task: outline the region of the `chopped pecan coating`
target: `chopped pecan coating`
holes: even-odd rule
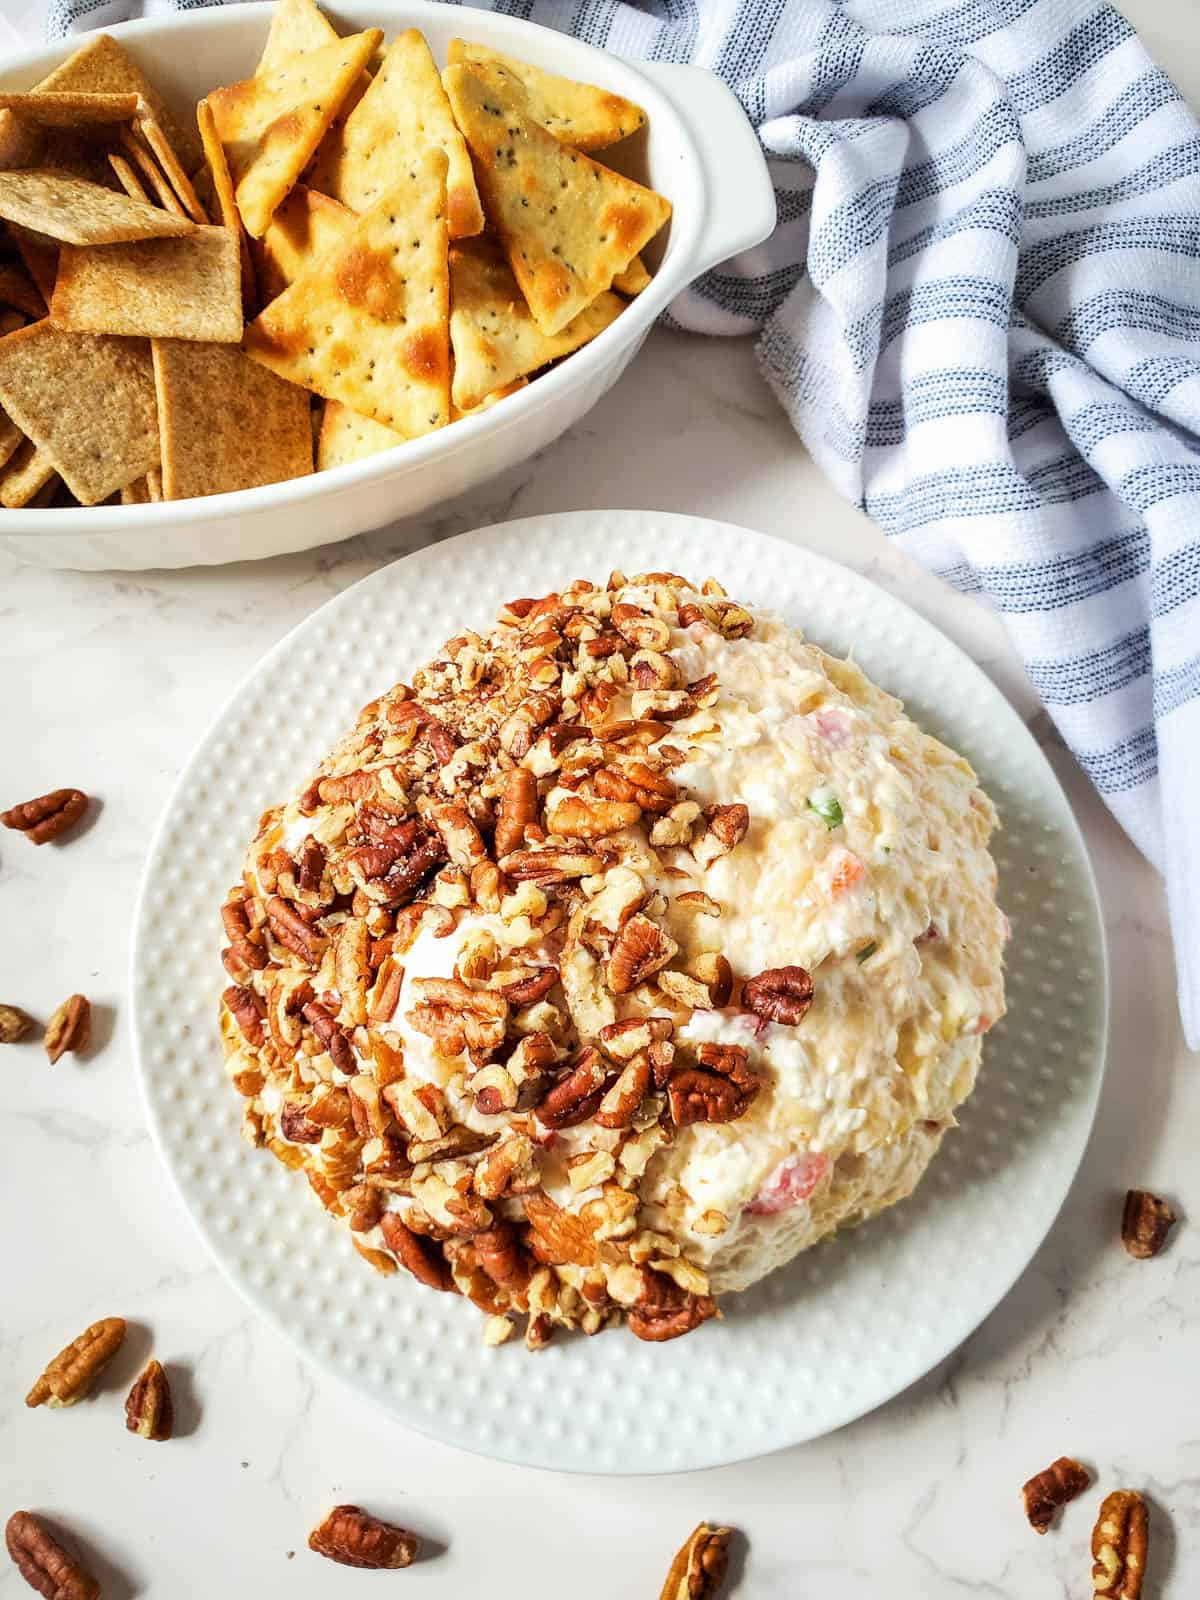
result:
[[[1127,1193],[1123,1211],[1121,1234],[1123,1244],[1128,1253],[1136,1259],[1148,1259],[1158,1255],[1164,1247],[1170,1230],[1177,1220],[1176,1213],[1166,1201],[1151,1192],[1132,1189]]]
[[[730,1122],[743,1115],[761,1088],[761,1080],[749,1069],[747,1051],[741,1046],[705,1042],[698,1049],[699,1068],[681,1068],[672,1072],[668,1082],[668,1093],[672,1117],[678,1127],[694,1122]]]
[[[1037,1533],[1044,1534],[1051,1525],[1058,1509],[1079,1495],[1089,1486],[1090,1476],[1078,1461],[1065,1456],[1057,1459],[1048,1467],[1027,1481],[1021,1489],[1027,1518]]]
[[[440,1248],[435,1241],[418,1234],[408,1227],[398,1212],[388,1211],[383,1214],[379,1224],[385,1243],[395,1255],[402,1266],[427,1287],[445,1292],[454,1292],[455,1287],[450,1269]]]
[[[507,773],[497,813],[494,840],[495,853],[498,858],[508,856],[521,849],[525,842],[525,827],[536,821],[538,796],[536,778],[532,772],[522,767],[515,767]]]
[[[491,1057],[503,1043],[509,1006],[503,995],[487,990],[470,988],[459,979],[421,979],[412,986],[419,1002],[407,1014],[413,1028],[433,1039],[440,1053],[451,1058],[468,1052],[473,1062],[482,1063]]]
[[[665,1342],[684,1335],[718,1314],[716,1302],[710,1297],[687,1292],[666,1274],[650,1268],[642,1268],[642,1293],[626,1315],[630,1331],[641,1340],[649,1342]]]
[[[1139,1600],[1145,1575],[1149,1528],[1146,1502],[1140,1492],[1121,1488],[1109,1494],[1103,1502],[1092,1534],[1093,1586],[1095,1595],[1106,1600]]]
[[[88,796],[78,789],[60,789],[15,806],[0,813],[0,825],[19,832],[37,846],[55,839],[71,827],[84,815],[89,803]]]
[[[309,1546],[314,1552],[343,1565],[361,1569],[394,1570],[410,1566],[420,1549],[420,1540],[415,1533],[375,1517],[353,1505],[340,1505],[334,1507],[319,1526],[309,1534]]]
[[[547,1128],[560,1129],[575,1126],[592,1116],[601,1102],[610,1070],[596,1047],[586,1046],[572,1064],[569,1071],[548,1093],[537,1108],[537,1117]]]
[[[674,1558],[659,1600],[714,1600],[725,1580],[728,1561],[728,1544],[732,1531],[729,1527],[715,1527],[701,1522]]]
[[[608,986],[614,994],[626,994],[666,965],[678,953],[678,946],[674,940],[646,916],[639,912],[628,919],[614,942],[607,969]]]
[[[27,1511],[17,1511],[10,1516],[6,1525],[6,1545],[11,1559],[26,1582],[47,1600],[99,1600],[100,1585],[75,1557],[60,1545],[41,1518]]]
[[[813,1000],[814,988],[812,978],[803,967],[792,965],[763,971],[744,983],[742,994],[743,1005],[766,1020],[790,1026],[798,1025],[807,1013]]]
[[[314,966],[318,964],[325,947],[325,939],[313,929],[290,903],[281,896],[273,895],[266,902],[267,919],[272,933],[280,945]]]
[[[515,1227],[509,1222],[501,1221],[489,1229],[475,1235],[472,1241],[479,1265],[498,1287],[515,1297],[521,1296],[527,1287],[531,1271],[531,1263],[521,1244]]]
[[[328,1010],[316,1000],[302,1007],[302,1013],[311,1026],[338,1070],[349,1075],[356,1072],[356,1064],[354,1053],[347,1037]]]

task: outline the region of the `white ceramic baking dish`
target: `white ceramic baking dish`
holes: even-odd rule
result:
[[[419,0],[365,0],[329,10],[342,32],[380,25],[389,38],[407,26],[421,29],[441,62],[451,37],[466,36],[548,69],[610,88],[645,107],[649,129],[621,147],[620,166],[671,198],[673,214],[652,283],[599,337],[523,390],[481,414],[372,458],[305,478],[231,494],[160,504],[0,511],[0,549],[42,566],[87,569],[176,567],[266,557],[341,539],[443,502],[542,449],[586,413],[619,377],[663,309],[697,274],[766,238],[776,221],[773,192],[756,136],[733,95],[708,71],[685,66],[629,63],[568,37],[513,17]],[[176,14],[112,28],[163,91],[187,106],[210,88],[249,76],[259,56],[272,12],[269,4],[253,3]],[[14,57],[0,69],[0,88],[19,91],[38,81],[79,43]]]

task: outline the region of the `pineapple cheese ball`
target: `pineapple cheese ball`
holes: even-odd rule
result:
[[[914,724],[899,702],[777,618],[670,573],[613,574],[604,588],[581,580],[547,596],[510,601],[490,634],[460,633],[431,663],[372,703],[297,795],[266,812],[222,913],[228,941],[221,1027],[229,1075],[245,1101],[245,1136],[300,1172],[373,1268],[466,1296],[485,1313],[490,1344],[520,1329],[533,1350],[565,1328],[593,1333],[624,1322],[639,1339],[670,1340],[721,1314],[719,1304],[839,1228],[868,1218],[912,1192],[975,1083],[986,1032],[1004,1012],[1002,953],[1007,932],[988,846],[996,815],[967,762]]]

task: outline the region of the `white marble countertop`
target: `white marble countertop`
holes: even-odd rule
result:
[[[1141,1485],[1153,1500],[1150,1600],[1200,1589],[1200,1428],[1196,1407],[1196,1332],[1200,1317],[1200,1232],[1184,1225],[1159,1261],[1132,1263],[1118,1244],[1120,1198],[1130,1183],[1158,1189],[1188,1206],[1200,1115],[1200,1073],[1180,1042],[1162,890],[1056,741],[993,617],[915,569],[824,485],[758,377],[749,343],[699,341],[658,331],[624,379],[584,423],[539,458],[428,518],[295,557],[219,570],[104,576],[48,573],[0,564],[0,803],[76,783],[103,800],[94,824],[68,846],[35,851],[11,834],[0,837],[0,997],[44,1019],[69,991],[85,990],[97,1005],[96,1045],[86,1060],[47,1065],[38,1044],[2,1051],[6,1146],[1,1174],[0,1509],[38,1508],[78,1533],[111,1600],[135,1595],[206,1600],[214,1594],[356,1595],[368,1581],[311,1556],[306,1533],[335,1500],[356,1500],[421,1530],[445,1549],[394,1582],[417,1595],[590,1600],[657,1595],[671,1552],[701,1516],[737,1524],[749,1539],[737,1594],[758,1597],[1044,1600],[1090,1594],[1088,1544],[1098,1489],[1044,1540],[1025,1525],[1017,1491],[1023,1479],[1064,1451],[1094,1466],[1103,1485]],[[739,1467],[668,1479],[573,1479],[487,1463],[406,1432],[306,1365],[247,1309],[214,1267],[176,1199],[147,1134],[132,1062],[125,988],[131,913],[147,839],[192,744],[244,672],[293,624],[354,580],[423,543],[486,522],[545,510],[639,506],[705,513],[805,543],[868,574],[934,620],[984,665],[1041,737],[1084,826],[1101,885],[1114,976],[1110,1070],[1091,1147],[1058,1223],[1017,1287],[971,1339],[929,1377],[877,1413],[822,1441]],[[135,1327],[101,1392],[73,1412],[26,1411],[21,1398],[48,1356],[93,1318],[121,1312]],[[178,1379],[180,1437],[158,1446],[125,1434],[120,1400],[151,1339]],[[1128,4],[1170,67],[1187,67],[1182,47],[1200,43],[1200,13]],[[8,1564],[0,1566],[0,1597],[28,1593]]]

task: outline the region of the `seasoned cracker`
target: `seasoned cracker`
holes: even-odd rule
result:
[[[337,400],[328,400],[325,405],[317,447],[317,470],[322,471],[365,458],[404,443],[404,436],[385,426],[352,410]]]
[[[469,143],[488,217],[498,233],[530,310],[544,334],[557,334],[610,285],[666,222],[672,209],[665,198],[560,143],[530,115],[524,88],[505,68],[472,63],[450,66],[444,75],[455,116]]]
[[[238,241],[242,293],[243,313],[247,316],[253,315],[257,299],[256,278],[245,232],[242,225],[229,168],[209,104],[205,98],[197,105],[197,119],[211,183],[217,215],[223,226],[232,231]]]
[[[342,243],[357,220],[354,212],[340,202],[298,183],[276,211],[262,239],[253,247],[261,296],[264,304],[276,298],[289,284],[315,264],[326,251]]]
[[[252,362],[233,346],[172,340],[154,340],[153,355],[161,436],[162,492],[165,499],[176,500],[243,489],[304,475],[312,472],[312,442],[308,393]]]
[[[268,76],[291,57],[310,53],[338,40],[340,35],[312,0],[279,0],[272,11],[268,35],[255,75]]]
[[[500,66],[518,79],[526,90],[530,115],[562,142],[584,151],[600,150],[624,138],[646,124],[645,110],[625,98],[598,87],[557,75],[472,42],[454,38],[448,46],[448,64],[471,63]]]
[[[480,405],[489,394],[579,348],[610,324],[623,310],[623,304],[613,293],[602,293],[557,335],[544,335],[530,313],[502,251],[493,240],[486,238],[461,242],[450,250],[450,333],[454,359],[452,398],[455,406],[464,411]]]
[[[144,74],[130,53],[110,35],[101,33],[91,36],[66,60],[35,87],[35,93],[74,91],[135,94],[141,97],[162,127],[187,170],[194,171],[202,159],[199,139],[188,118],[177,117],[166,100]]]
[[[207,98],[237,186],[237,201],[245,228],[254,237],[262,237],[277,207],[299,177],[382,36],[380,29],[371,29],[331,43],[307,54],[289,57],[260,76],[210,92]]]
[[[0,405],[59,473],[82,504],[96,504],[158,463],[158,433],[149,345],[144,340],[62,332],[44,320],[0,339]]]
[[[635,257],[623,271],[615,275],[612,282],[612,290],[629,297],[633,297],[641,293],[651,282],[652,278],[640,255]]]
[[[450,239],[479,234],[485,223],[467,146],[456,124],[437,68],[426,41],[416,29],[408,29],[393,41],[375,78],[343,124],[333,127],[321,143],[308,178],[310,185],[359,212],[369,209],[402,173],[413,151],[432,143],[441,146],[448,158],[447,211]]]
[[[245,348],[252,357],[287,378],[412,438],[446,424],[449,414],[448,272],[445,203],[446,156],[436,147],[414,156],[409,172],[370,210],[359,217],[341,244],[325,254],[264,310],[246,332]]]
[[[106,244],[157,237],[178,236],[191,232],[194,226],[189,220],[173,216],[165,211],[78,178],[53,171],[31,170],[0,172],[0,216],[64,242],[80,245]]]
[[[55,326],[69,331],[238,343],[243,331],[240,255],[237,236],[223,226],[205,225],[180,238],[147,240],[95,249],[64,245],[49,313]]]

